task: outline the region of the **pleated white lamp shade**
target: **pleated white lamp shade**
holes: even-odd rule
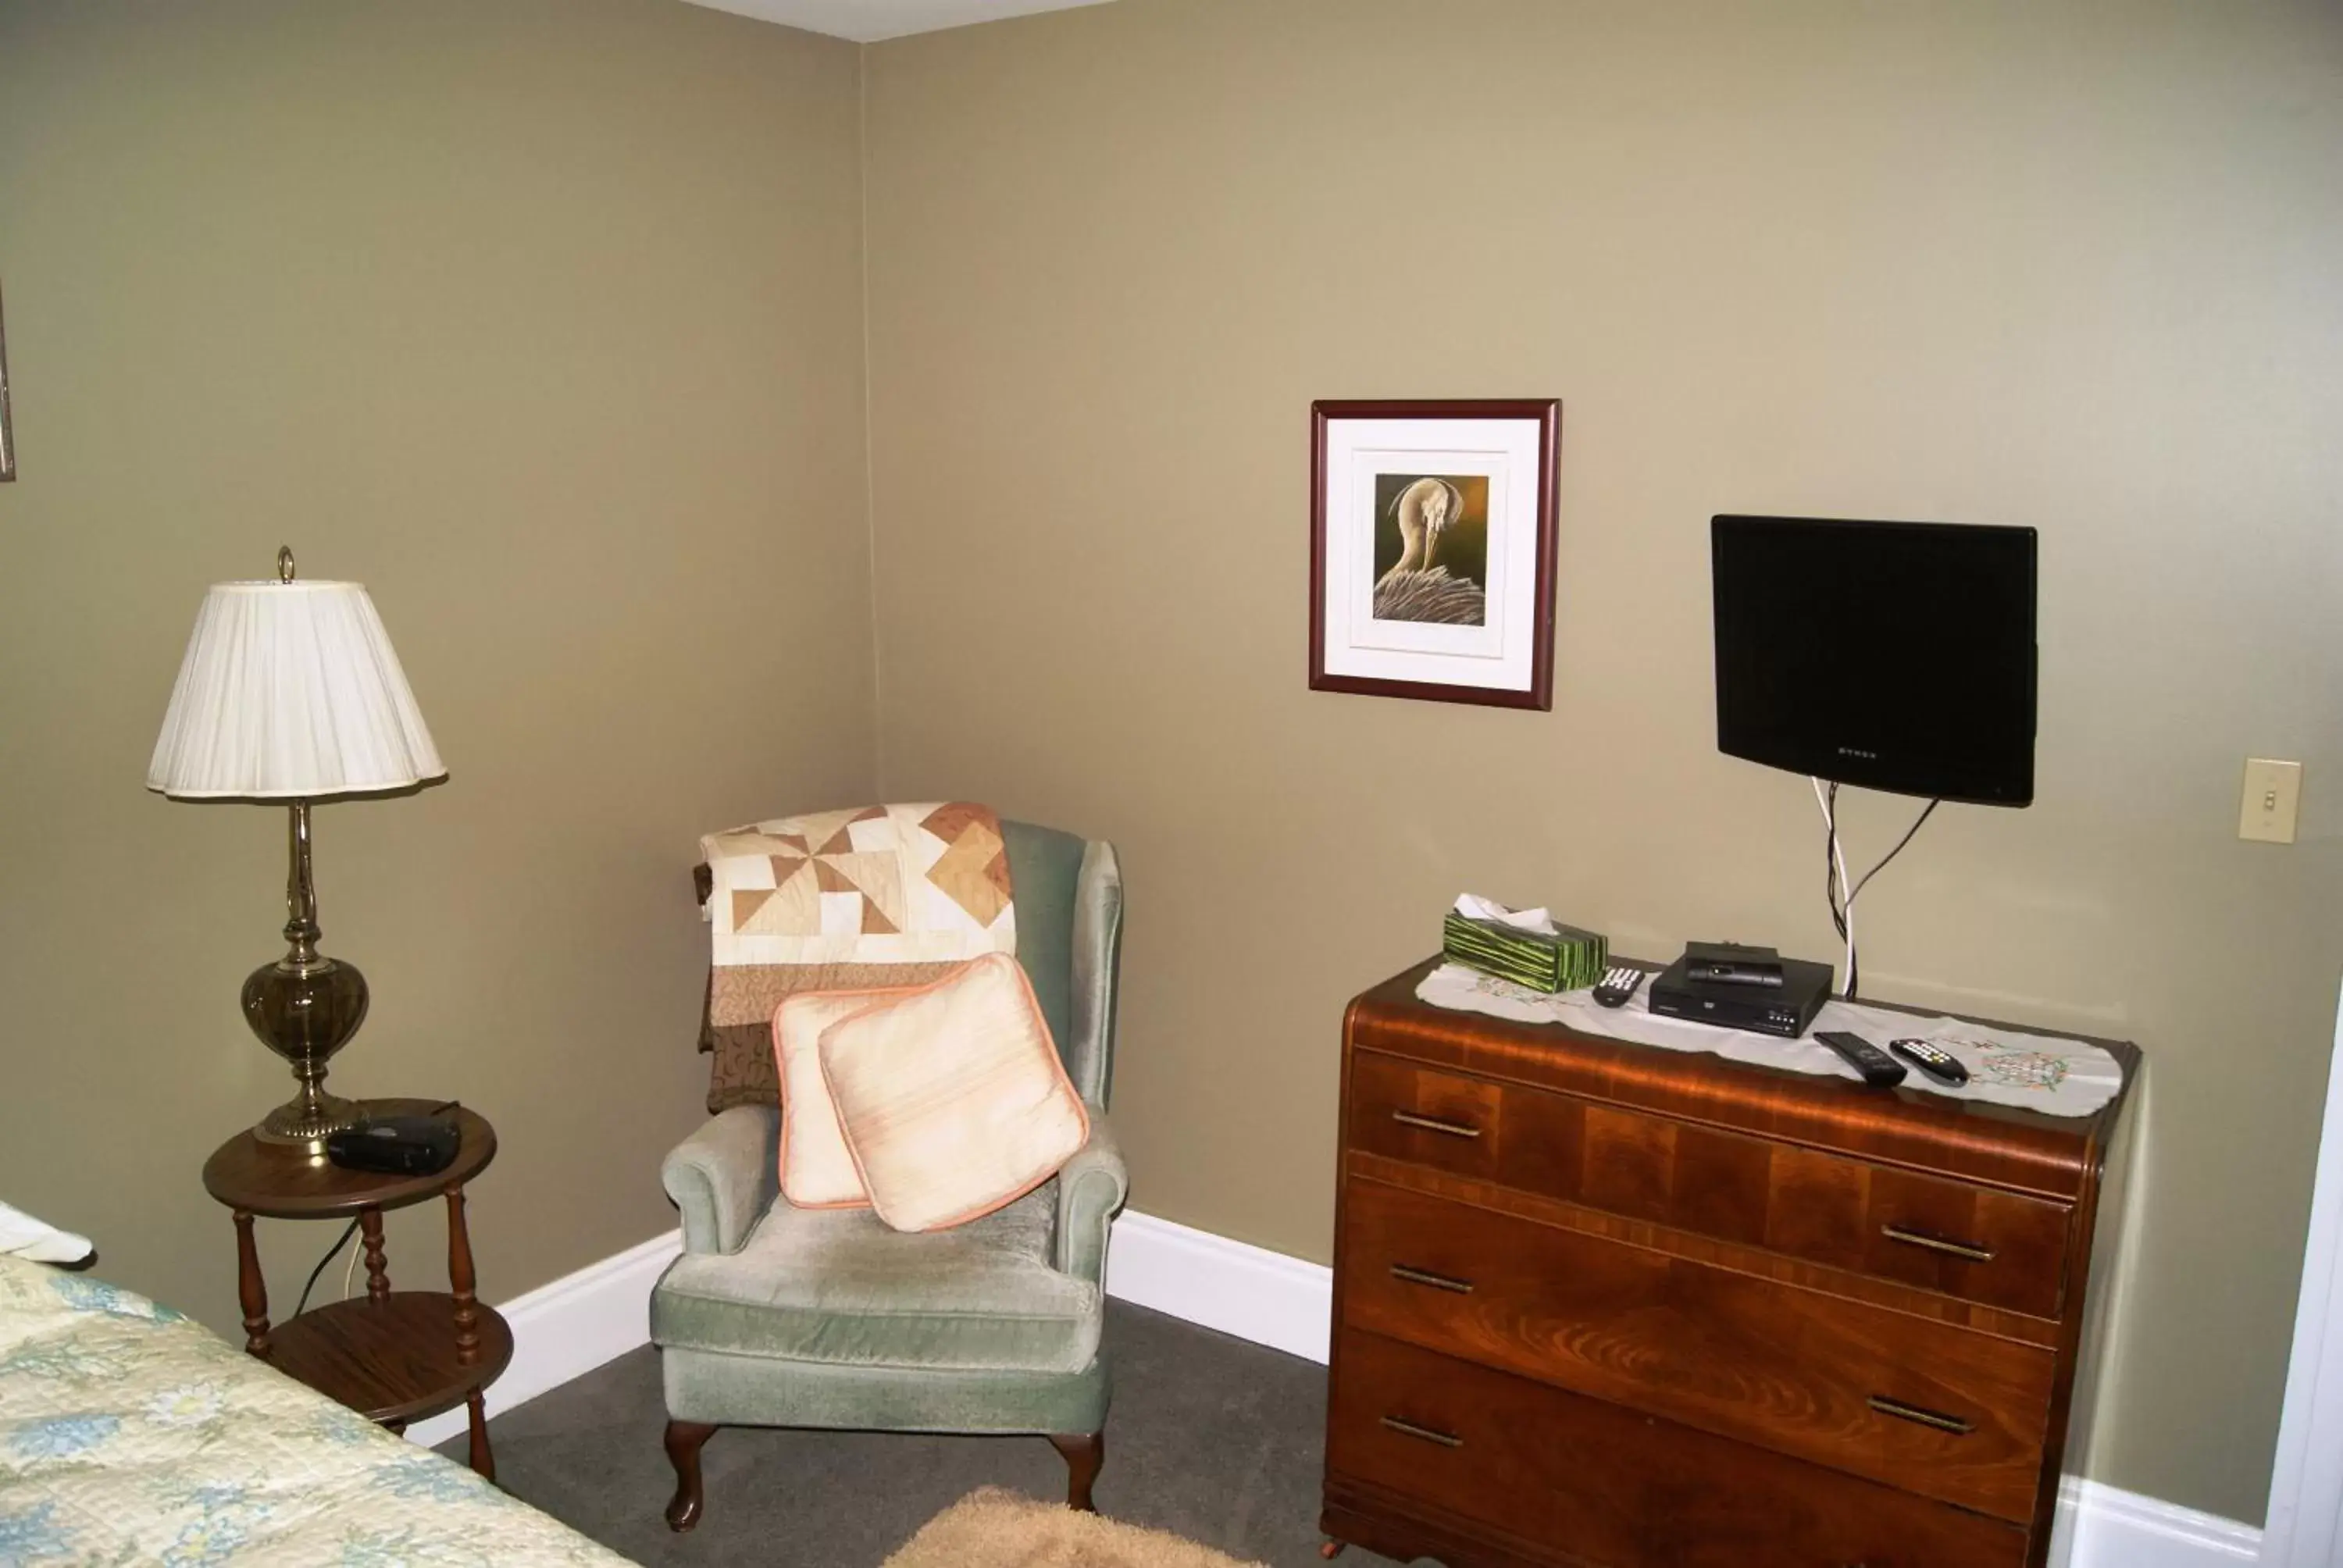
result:
[[[198,615],[151,761],[146,787],[172,798],[315,799],[407,788],[447,774],[384,627],[362,584],[299,580],[221,583],[211,587]]]

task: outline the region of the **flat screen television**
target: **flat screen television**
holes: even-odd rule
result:
[[[1971,803],[2024,807],[2032,801],[2036,699],[2036,530],[2023,528],[1719,515],[1711,520],[1718,747],[1726,754],[1848,785]]]

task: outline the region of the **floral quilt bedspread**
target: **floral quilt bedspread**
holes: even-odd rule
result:
[[[96,1280],[0,1256],[0,1564],[301,1564],[372,1568],[391,1564],[608,1565],[626,1562],[452,1462],[395,1436],[243,1353],[175,1311]]]

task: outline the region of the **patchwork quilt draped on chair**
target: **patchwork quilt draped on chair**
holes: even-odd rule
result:
[[[789,817],[707,835],[696,879],[711,932],[711,966],[699,1049],[712,1055],[709,1109],[779,1103],[779,1092],[770,1031],[774,1010],[789,995],[809,990],[850,990],[926,984],[975,958],[1017,951],[1017,924],[1011,869],[1001,821],[989,807],[963,802],[884,805]]]

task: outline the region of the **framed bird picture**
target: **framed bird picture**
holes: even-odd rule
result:
[[[1553,627],[1560,402],[1532,400],[1321,401],[1312,405],[1311,688],[1314,689],[1549,710],[1552,705]]]

